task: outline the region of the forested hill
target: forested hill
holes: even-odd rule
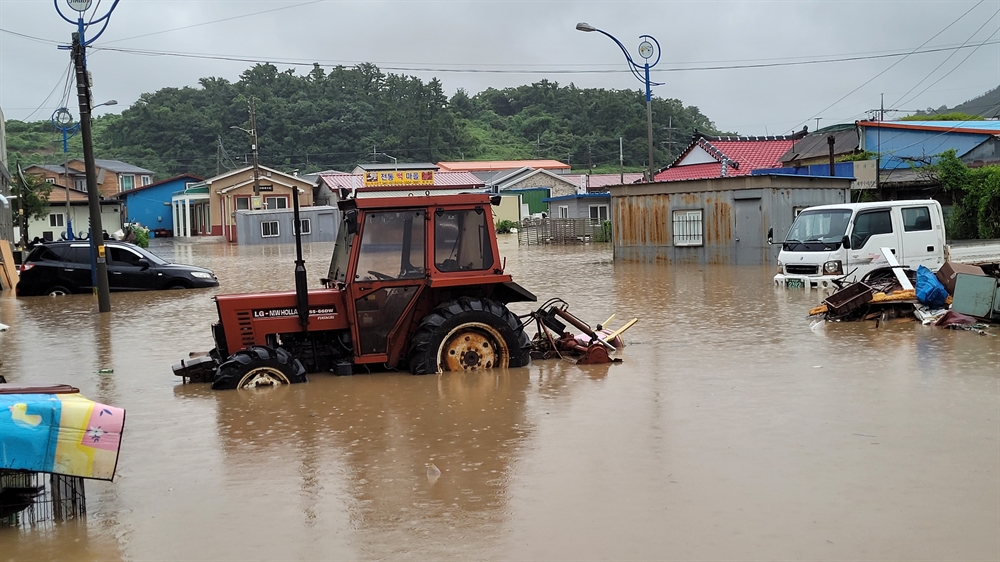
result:
[[[547,81],[499,90],[491,88],[471,96],[460,89],[449,101],[437,78],[426,83],[416,77],[383,73],[371,64],[325,71],[317,66],[304,76],[263,63],[246,70],[236,83],[219,78],[201,78],[200,87],[168,88],[146,94],[119,115],[108,115],[94,120],[95,151],[98,158],[116,159],[156,171],[158,178],[189,172],[208,177],[216,174],[221,163],[224,170],[244,165],[251,151],[251,137],[233,126],[249,129],[248,99],[254,99],[261,165],[304,173],[329,169],[350,170],[360,162],[372,161],[372,152],[388,154],[401,162],[550,158],[570,163],[574,169],[599,168],[618,170],[619,137],[623,138],[625,166],[638,170],[645,165],[647,150],[646,106],[643,94],[637,90],[582,89]],[[715,125],[694,106],[684,106],[679,100],[654,98],[653,109],[656,166],[666,165],[684,148],[694,130],[715,134]],[[28,123],[7,121],[8,147],[12,163],[61,162],[59,136],[48,121]],[[79,138],[72,139],[71,158],[80,154]]]

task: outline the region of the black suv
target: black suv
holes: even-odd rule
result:
[[[130,243],[114,241],[105,242],[109,283],[111,291],[125,291],[212,287],[220,285],[212,270],[194,266],[169,263],[148,251]],[[35,246],[20,265],[20,279],[16,287],[16,295],[21,296],[54,295],[89,292],[93,290],[90,243],[86,241],[61,241]]]

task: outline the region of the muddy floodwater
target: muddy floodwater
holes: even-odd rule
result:
[[[530,367],[472,375],[415,376],[394,372],[344,377],[314,373],[308,383],[259,392],[213,391],[206,385],[182,385],[169,368],[190,351],[210,349],[215,293],[293,289],[294,246],[236,247],[218,243],[154,240],[151,249],[168,259],[213,268],[223,284],[216,289],[111,295],[112,314],[98,316],[93,296],[16,298],[0,294],[0,321],[12,328],[0,335],[1,371],[11,383],[68,383],[89,398],[128,409],[116,481],[87,481],[87,518],[35,529],[0,529],[0,560],[558,559],[1000,560],[1000,338],[926,327],[913,323],[812,325],[805,312],[819,302],[816,294],[772,288],[772,268],[614,263],[609,246],[520,247],[509,235],[500,241],[508,272],[541,299],[561,296],[575,313],[593,324],[617,313],[613,328],[637,316],[619,365],[581,366],[559,361],[535,361]],[[333,244],[306,245],[305,257],[311,283],[326,275]]]

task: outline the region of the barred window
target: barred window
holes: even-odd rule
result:
[[[262,237],[279,237],[279,225],[278,221],[266,221],[261,223],[261,233]]]
[[[682,210],[673,212],[673,236],[674,246],[699,246],[703,245],[703,210]]]

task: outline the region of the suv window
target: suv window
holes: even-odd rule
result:
[[[113,246],[108,246],[107,248],[110,254],[111,261],[114,263],[137,266],[140,259],[143,259],[139,255],[127,249]]]
[[[32,252],[27,261],[31,262],[48,261],[63,261],[63,258],[49,247],[45,246],[38,246]]]

